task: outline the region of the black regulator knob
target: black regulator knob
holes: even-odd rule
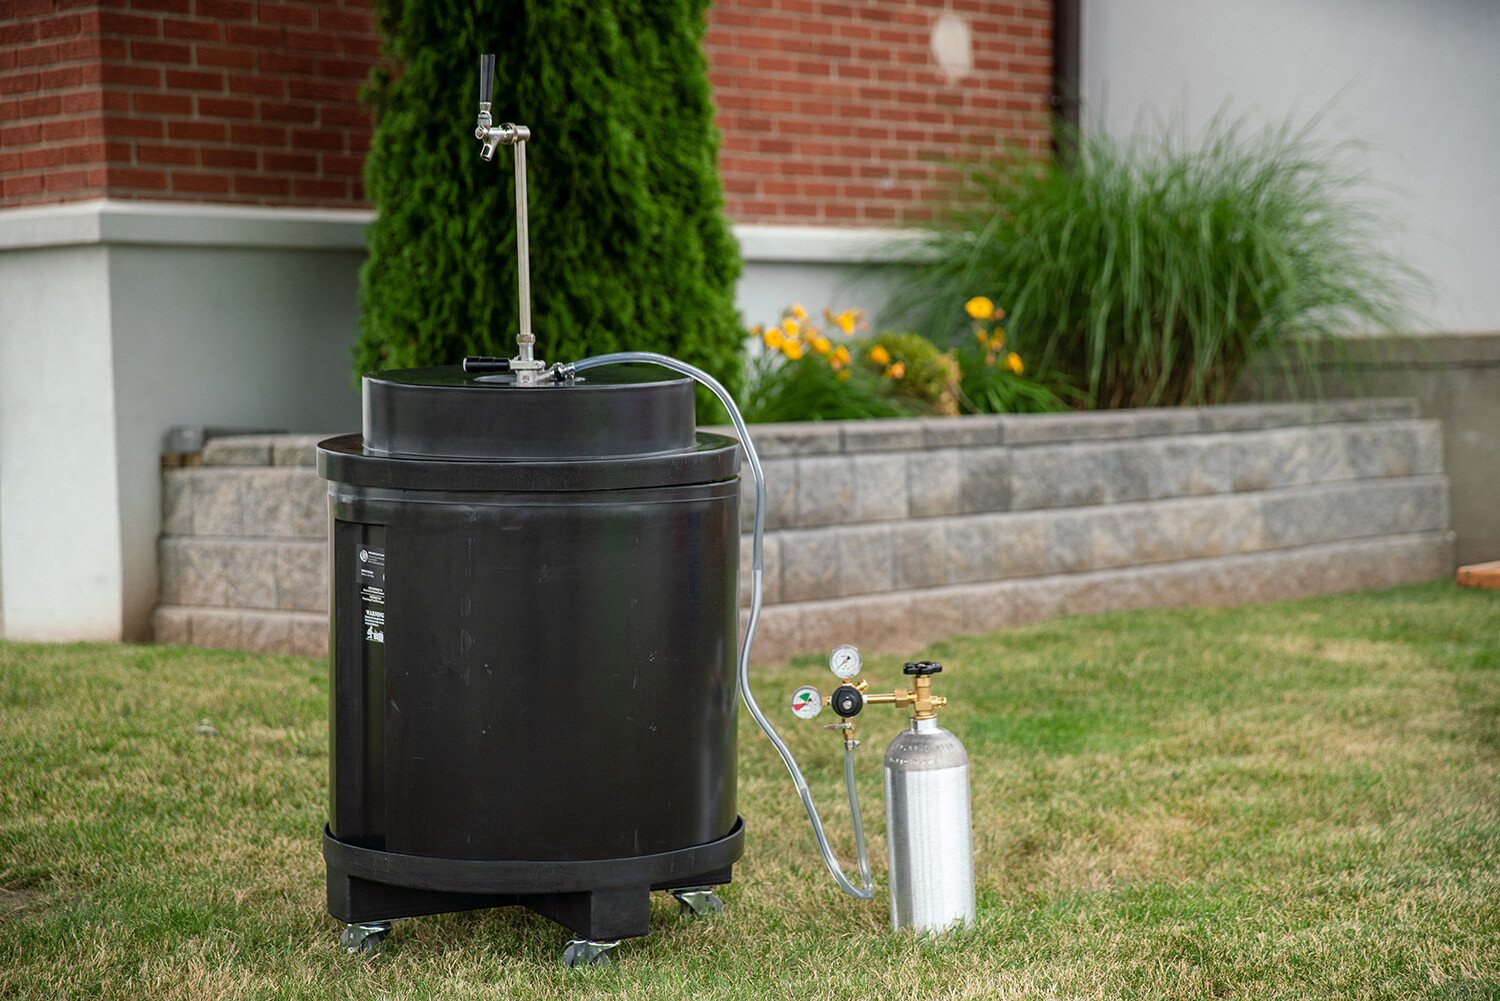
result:
[[[942,663],[924,661],[922,662],[909,662],[905,664],[903,670],[906,675],[926,676],[942,672]]]
[[[860,713],[864,705],[864,697],[857,687],[845,684],[835,689],[830,700],[833,710],[840,718],[852,718]]]

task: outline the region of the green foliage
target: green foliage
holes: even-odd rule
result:
[[[358,998],[459,1001],[566,999],[1090,998],[1155,999],[1495,998],[1500,973],[1500,600],[1447,583],[1238,608],[1158,610],[1061,619],[893,654],[867,653],[865,675],[879,687],[900,683],[904,659],[942,660],[943,725],[962,737],[972,762],[977,925],[935,937],[892,933],[884,900],[849,902],[826,877],[781,760],[745,712],[738,717],[739,808],[750,836],[718,919],[683,919],[669,896],[654,894],[651,936],[623,943],[612,967],[566,971],[557,960],[567,931],[514,908],[400,921],[378,957],[343,956],[326,905],[319,836],[328,811],[327,661],[197,648],[106,644],[0,644],[0,999],[327,1000]],[[879,880],[885,881],[880,751],[902,714],[872,707],[856,771]],[[843,796],[842,751],[821,725],[788,720],[782,730],[820,801]],[[753,682],[763,699],[827,677],[826,654],[756,665]],[[851,855],[847,813],[829,806],[830,834],[842,859]],[[611,768],[637,767],[625,750]],[[206,718],[218,735],[194,732]]]
[[[917,411],[914,405],[892,395],[880,377],[856,366],[835,370],[820,356],[807,354],[793,361],[773,351],[766,351],[751,362],[749,382],[741,408],[746,420],[754,423],[813,420],[839,420],[911,416]]]
[[[982,345],[959,347],[955,352],[960,371],[960,402],[967,411],[978,413],[1037,413],[1058,412],[1070,409],[1064,395],[1066,387],[1055,389],[1023,373],[1018,373],[1007,367],[1003,360]]]
[[[894,300],[907,305],[896,318],[926,331],[953,330],[959,306],[972,295],[988,295],[1008,306],[1020,349],[1037,373],[1079,386],[1088,407],[1222,403],[1251,362],[1287,371],[1292,362],[1349,330],[1393,330],[1409,293],[1419,286],[1411,272],[1379,248],[1384,223],[1359,199],[1351,146],[1315,143],[1305,131],[1283,126],[1246,136],[1241,125],[1218,121],[1196,148],[1186,149],[1172,137],[1123,144],[1102,135],[1070,136],[1072,154],[1065,165],[1039,165],[1019,157],[975,167],[923,246],[932,263],[911,276]]]
[[[540,356],[556,361],[625,348],[664,351],[705,368],[734,390],[741,384],[741,333],[733,304],[739,255],[722,210],[712,106],[701,45],[707,0],[484,0],[376,0],[375,7],[397,75],[376,77],[367,91],[378,121],[366,169],[367,189],[379,215],[370,230],[370,257],[362,275],[363,316],[356,371],[450,362],[467,352],[512,355],[517,321],[515,217],[511,151],[502,147],[492,163],[482,162],[474,136],[479,53],[498,54],[493,118],[527,124],[536,139],[528,145],[535,328]]]
[[[913,402],[895,396],[883,376],[853,362],[856,353],[863,348],[852,336],[863,316],[858,310],[847,310],[837,316],[826,310],[827,332],[798,304],[784,310],[777,324],[768,329],[752,328],[751,334],[761,339],[765,350],[750,361],[748,386],[741,407],[747,421],[758,423],[784,421],[862,419],[910,416],[919,410]]]
[[[949,415],[958,414],[957,392],[959,379],[959,367],[952,356],[920,334],[909,332],[888,332],[877,336],[855,354],[863,367],[888,378],[888,391],[897,398],[908,400],[927,413]],[[872,359],[872,352],[876,352],[878,358],[887,360]]]

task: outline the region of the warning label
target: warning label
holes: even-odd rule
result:
[[[358,550],[358,561],[355,565],[358,578],[357,582],[361,600],[365,640],[384,644],[385,614],[385,549],[362,544]]]

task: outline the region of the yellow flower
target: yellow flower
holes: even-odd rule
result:
[[[982,320],[991,318],[995,312],[994,303],[989,298],[982,296],[977,296],[970,299],[965,305],[965,309],[969,316],[975,319]]]
[[[988,336],[983,328],[976,326],[974,332],[977,341],[982,345],[988,345]]]
[[[820,355],[828,355],[832,349],[832,343],[826,338],[820,334],[814,336],[811,341],[813,349]]]
[[[841,331],[846,335],[852,335],[858,322],[859,314],[857,310],[845,310],[836,317],[834,321]]]
[[[1021,357],[1016,352],[1010,352],[1007,356],[1005,364],[1014,374],[1019,375],[1023,374],[1024,370],[1024,366]]]
[[[763,336],[764,343],[767,348],[774,350],[779,350],[785,342],[784,336],[779,328],[773,328],[766,331]]]
[[[869,358],[878,364],[883,366],[889,364],[891,357],[887,349],[880,345],[876,345],[869,351]]]
[[[990,349],[994,350],[998,350],[1004,346],[1005,340],[1005,330],[1002,328],[998,328],[989,342]]]
[[[897,361],[888,368],[886,372],[886,376],[892,379],[900,379],[904,377],[906,370],[903,362]]]
[[[851,373],[847,370],[837,372],[836,378],[840,381],[845,381],[850,378]]]
[[[849,363],[851,359],[851,355],[846,345],[840,345],[835,349],[833,357],[840,367]]]
[[[786,341],[782,348],[782,351],[788,359],[795,361],[799,359],[803,356],[804,350],[802,344],[796,340]]]
[[[783,328],[787,336],[792,337],[796,337],[799,333],[801,329],[800,323],[796,319],[788,318],[783,323]]]
[[[808,314],[804,307],[799,303],[794,303],[791,307],[790,311],[792,316],[796,318],[796,320],[804,322],[808,321]]]

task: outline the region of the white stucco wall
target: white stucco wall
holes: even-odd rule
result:
[[[160,527],[160,459],[167,430],[182,425],[338,432],[359,427],[359,399],[349,372],[358,319],[358,275],[369,214],[99,202],[0,213],[0,635],[23,640],[145,638],[157,597],[156,542]]]
[[[161,515],[159,462],[166,433],[174,426],[262,428],[335,433],[359,427],[359,399],[349,373],[358,320],[358,281],[369,214],[138,202],[96,202],[0,212],[0,637],[43,640],[144,638],[158,594],[157,547]],[[889,232],[753,226],[736,228],[746,263],[737,299],[746,323],[772,322],[786,305],[879,308],[886,294],[879,273],[853,267],[850,262],[884,257]]]
[[[1118,135],[1159,128],[1161,123],[1181,116],[1195,132],[1222,109],[1264,123],[1292,117],[1300,123],[1320,114],[1319,136],[1367,142],[1371,192],[1401,227],[1390,244],[1436,286],[1426,311],[1428,331],[1500,330],[1500,110],[1500,0],[1083,0],[1081,43],[1083,118]]]

